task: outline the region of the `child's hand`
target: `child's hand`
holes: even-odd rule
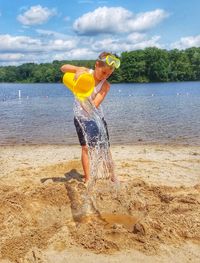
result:
[[[88,69],[84,67],[80,67],[80,69],[79,67],[75,74],[74,79],[75,80],[77,80],[80,75],[84,73],[87,73],[88,71]]]

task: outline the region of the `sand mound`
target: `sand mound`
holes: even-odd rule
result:
[[[41,180],[41,184],[24,185],[15,187],[3,185],[0,186],[0,233],[1,237],[0,246],[0,253],[1,259],[7,259],[11,262],[47,262],[41,251],[51,248],[55,250],[60,251],[75,247],[81,247],[92,251],[96,253],[110,253],[133,248],[150,255],[159,253],[160,246],[164,244],[180,245],[189,240],[196,243],[200,243],[200,184],[193,187],[178,187],[156,186],[149,185],[141,180],[130,180],[121,184],[120,188],[117,190],[105,181],[99,181],[92,196],[88,195],[86,187],[76,178],[69,180],[59,180],[49,181]],[[46,170],[50,173],[49,166]]]

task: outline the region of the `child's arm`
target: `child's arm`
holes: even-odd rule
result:
[[[85,67],[81,67],[68,64],[64,64],[66,65],[61,66],[60,70],[64,73],[68,72],[75,73],[75,79],[77,79],[79,75],[83,74],[81,73],[89,72],[89,69]]]
[[[81,102],[80,103],[82,107],[89,115],[90,116],[94,111],[96,107],[97,109],[102,102],[110,89],[110,84],[106,81],[105,81],[101,89],[97,94],[93,100],[91,99],[87,100],[85,104],[85,101]]]
[[[102,102],[110,89],[110,84],[106,81],[105,81],[101,89],[97,94],[93,100],[92,102],[97,109]]]

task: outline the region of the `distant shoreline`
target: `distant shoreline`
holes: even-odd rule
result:
[[[114,82],[110,81],[111,84],[152,84],[150,83],[154,84],[158,84],[161,83],[159,84],[168,83],[177,83],[194,82],[200,82],[200,80],[186,80],[180,81],[180,80],[178,81],[171,81],[155,82]],[[5,84],[60,84],[65,85],[61,82],[0,82],[0,85]]]
[[[200,82],[200,80],[184,80],[182,81],[171,81],[155,82],[111,82],[110,80],[110,83],[111,85],[116,84],[114,85],[122,84],[126,85],[131,84],[138,84],[136,85],[143,84],[141,85],[150,84],[156,84],[173,83],[184,83],[188,82],[186,83],[196,82]],[[36,84],[38,85],[43,84],[49,85],[53,84],[52,85],[56,84],[65,85],[61,82],[0,82],[0,88],[1,86],[1,85],[6,84],[6,85],[11,84],[17,84],[21,85]]]
[[[135,50],[127,52],[122,52],[120,56],[121,64],[120,68],[114,72],[110,78],[111,83],[151,83],[160,82],[183,81],[196,81],[200,80],[199,64],[200,48],[194,47],[183,50],[174,49],[170,50],[161,49],[154,47],[149,47],[142,50]],[[51,83],[56,83],[61,82],[63,74],[60,69],[63,64],[70,64],[90,68],[94,68],[95,60],[64,60],[60,61],[56,60],[52,62],[40,64],[32,63],[27,63],[15,66],[0,66],[1,73],[0,78],[0,82],[13,82],[42,83],[46,82]]]

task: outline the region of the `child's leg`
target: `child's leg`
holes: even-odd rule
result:
[[[81,157],[82,165],[84,173],[84,177],[85,177],[84,181],[87,182],[89,179],[89,159],[88,152],[88,148],[85,144],[83,147],[82,145],[82,153]]]
[[[117,181],[117,177],[116,177],[114,164],[110,148],[108,150],[108,167],[110,175],[110,177],[111,181],[115,182]]]

